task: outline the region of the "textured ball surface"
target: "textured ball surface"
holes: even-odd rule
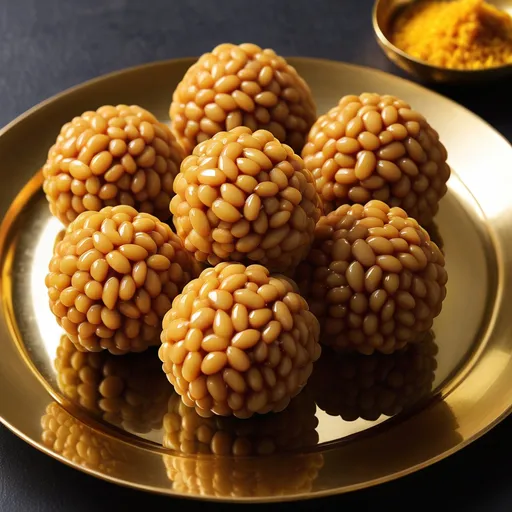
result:
[[[184,160],[174,184],[175,195],[171,202],[170,207],[176,229],[186,248],[200,261],[208,261],[213,266],[225,260],[262,263],[272,271],[285,272],[293,269],[306,254],[310,248],[316,223],[321,214],[321,204],[310,173],[305,168],[302,160],[289,146],[281,144],[269,131],[261,130],[252,133],[247,127],[240,127],[227,132],[217,133],[213,138],[198,145],[193,154]]]
[[[382,415],[393,416],[412,406],[428,396],[431,391],[437,365],[436,359],[437,349],[431,331],[425,333],[420,341],[390,355],[376,354],[370,356],[358,354],[336,354],[326,349],[315,366],[308,388],[312,392],[317,406],[331,416],[340,416],[346,421],[353,421],[359,418],[369,421],[375,421]]]
[[[171,306],[172,301],[186,283],[197,274],[196,264],[187,252],[169,226],[147,213],[140,213],[128,206],[106,207],[99,212],[84,212],[68,227],[63,239],[56,244],[46,280],[51,310],[72,341],[80,349],[95,352],[106,349],[115,354],[144,351],[148,346],[158,344],[162,318]]]
[[[302,153],[306,166],[314,175],[317,190],[324,203],[325,212],[328,213],[343,204],[365,203],[374,198],[393,206],[401,207],[422,224],[429,224],[438,210],[439,200],[447,193],[446,183],[450,175],[450,169],[446,162],[447,153],[436,132],[419,113],[411,109],[409,104],[393,96],[365,93],[358,96],[351,95],[343,97],[337,106],[318,118],[311,130]]]
[[[66,397],[109,423],[116,425],[133,432],[142,433],[160,429],[167,410],[168,401],[173,392],[172,387],[161,370],[161,363],[155,350],[149,350],[141,354],[128,354],[123,357],[114,356],[105,351],[98,353],[80,352],[66,335],[62,335],[55,362],[58,387]]]
[[[215,267],[204,270],[199,277],[187,284],[180,295],[174,299],[172,309],[165,315],[159,353],[165,373],[187,406],[194,407],[201,416],[221,415],[247,418],[256,413],[276,412],[284,409],[292,397],[299,393],[311,374],[314,362],[320,355],[318,320],[308,310],[307,302],[296,293],[288,280],[277,277],[270,277],[267,269],[259,265],[250,265],[221,263]]]
[[[288,407],[283,411],[275,414],[257,415],[248,420],[242,420],[231,417],[214,416],[206,418],[199,415],[194,408],[188,407],[184,404],[178,395],[174,395],[169,401],[168,411],[164,419],[164,446],[179,452],[189,454],[214,454],[218,456],[237,456],[266,455],[315,446],[318,442],[316,406],[308,387],[291,401]]]
[[[397,206],[392,208],[379,201],[373,200],[364,205],[342,206],[319,220],[316,230],[314,245],[307,259],[297,269],[295,278],[304,297],[308,300],[311,310],[321,322],[321,342],[341,351],[354,350],[367,354],[377,352],[390,353],[416,341],[419,336],[432,328],[433,320],[440,312],[446,293],[447,274],[443,255],[424,229]]]
[[[308,131],[316,119],[316,108],[309,87],[292,66],[270,49],[263,49],[253,44],[222,44],[202,56],[188,71],[174,92],[170,112],[172,130],[184,148],[190,153],[195,145],[220,132],[240,126],[247,126],[253,131],[265,129],[273,133],[275,137],[291,146],[297,152],[302,151]]]
[[[49,151],[48,158],[43,168],[44,181],[43,188],[50,205],[50,211],[66,225],[84,211],[97,211],[106,206],[125,205],[133,206],[139,211],[153,214],[162,220],[169,218],[168,205],[173,194],[172,184],[185,154],[166,125],[157,121],[151,113],[138,106],[117,105],[100,107],[97,111],[88,111],[64,125],[55,143]]]
[[[48,406],[41,420],[42,432],[42,440],[44,445],[73,463],[89,469],[112,475],[118,474],[126,465],[121,453],[114,450],[108,440],[97,435],[93,430],[70,415],[65,409],[55,402],[51,402]]]

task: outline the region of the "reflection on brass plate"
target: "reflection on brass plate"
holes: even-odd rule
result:
[[[342,355],[333,353],[326,348],[316,365],[309,385],[318,407],[331,416],[340,416],[347,421],[353,421],[362,418],[369,421],[376,421],[383,415],[392,417],[420,401],[430,393],[435,376],[437,347],[433,339],[433,333],[428,331],[419,342],[391,355],[375,354],[369,357],[359,354]]]
[[[167,402],[174,390],[161,370],[161,364],[155,348],[139,354],[129,354],[124,357],[117,357],[105,351],[93,353],[80,352],[66,335],[62,335],[55,362],[58,388],[64,396],[106,422],[136,433],[147,433],[161,428],[164,415],[167,411]]]
[[[478,437],[508,413],[512,404],[512,324],[506,306],[512,299],[512,273],[504,254],[512,252],[510,195],[507,162],[512,158],[511,146],[479,118],[450,101],[409,82],[373,70],[327,61],[298,58],[290,60],[311,86],[320,114],[333,106],[342,95],[370,91],[393,94],[413,104],[439,132],[448,152],[453,174],[430,233],[445,253],[449,278],[443,310],[421,344],[412,345],[392,355],[338,356],[325,349],[307,386],[283,412],[245,420],[218,417],[204,418],[182,404],[163,374],[156,350],[124,356],[79,352],[63,333],[49,310],[44,280],[56,238],[62,235],[62,225],[49,214],[38,171],[60,126],[73,116],[103,104],[140,104],[166,121],[172,91],[192,61],[188,59],[153,64],[116,73],[80,86],[34,108],[0,133],[0,156],[5,179],[0,190],[1,297],[0,334],[3,343],[0,364],[0,417],[4,423],[26,441],[59,460],[106,480],[160,493],[231,500],[272,501],[310,497],[343,492],[390,480],[439,460]]]

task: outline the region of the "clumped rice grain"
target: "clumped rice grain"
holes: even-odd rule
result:
[[[184,160],[174,184],[175,195],[170,204],[175,227],[186,248],[200,261],[207,261],[213,265],[229,260],[250,263],[261,263],[272,271],[290,272],[307,253],[311,244],[316,223],[322,212],[320,199],[316,191],[311,173],[306,169],[301,158],[288,146],[279,142],[270,132],[263,130],[252,132],[248,127],[237,127],[228,132],[217,133],[213,138],[198,145],[191,156]]]
[[[395,96],[364,93],[359,96],[351,95],[342,97],[339,104],[317,120],[310,132],[302,154],[306,166],[313,174],[317,190],[323,201],[325,214],[343,204],[365,203],[373,198],[404,209],[422,224],[429,224],[438,210],[439,201],[446,193],[450,169],[446,162],[447,153],[436,132],[421,114],[411,109],[409,104]]]
[[[305,385],[320,354],[318,321],[308,309],[306,301],[296,292],[288,279],[270,276],[268,270],[260,265],[245,265],[225,262],[203,271],[199,277],[186,285],[181,294],[174,299],[172,308],[164,317],[159,354],[166,374],[185,404],[196,409],[199,415],[207,417],[213,414],[246,418],[258,413],[277,412],[283,410]]]
[[[43,168],[44,182],[43,186],[52,213],[67,226],[83,211],[97,211],[106,206],[127,205],[134,207],[139,211],[153,214],[163,221],[169,217],[168,204],[172,196],[173,181],[179,169],[184,153],[167,126],[159,122],[150,112],[136,105],[105,105],[94,111],[88,111],[74,118],[62,127],[55,143],[49,151],[47,160]]]
[[[189,154],[196,144],[204,141],[220,131],[227,131],[239,126],[247,126],[253,131],[260,129],[268,130],[280,141],[289,145],[297,152],[301,151],[308,131],[316,118],[316,107],[309,87],[293,67],[271,49],[263,49],[254,44],[235,45],[226,43],[218,46],[209,53],[204,54],[187,72],[174,92],[170,112],[172,130]]]
[[[199,274],[197,265],[168,225],[147,213],[138,213],[132,206],[105,207],[98,212],[84,212],[69,225],[62,240],[56,244],[46,279],[51,310],[66,333],[79,349],[96,352],[106,349],[115,354],[144,351],[148,346],[158,344],[162,318],[171,306],[171,302],[189,280]]]
[[[339,351],[357,351],[367,355],[374,352],[391,353],[411,343],[418,343],[432,326],[433,320],[440,312],[446,293],[447,274],[443,254],[424,229],[397,206],[392,208],[382,202],[373,200],[364,205],[342,206],[321,219],[317,225],[314,245],[306,261],[297,268],[295,279],[321,325],[321,342]]]

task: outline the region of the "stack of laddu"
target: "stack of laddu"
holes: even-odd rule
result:
[[[317,118],[313,96],[306,82],[284,58],[253,44],[223,44],[201,57],[187,72],[172,96],[170,129],[141,106],[109,105],[82,114],[63,126],[43,168],[45,191],[52,213],[66,225],[66,231],[56,244],[46,280],[51,310],[77,350],[88,352],[108,351],[118,356],[157,345],[165,373],[184,403],[205,418],[214,415],[248,418],[257,414],[282,411],[305,386],[324,345],[340,353],[389,354],[424,340],[447,294],[443,254],[422,226],[430,225],[449,178],[448,156],[434,129],[404,101],[392,96],[369,93],[345,96],[328,113]]]

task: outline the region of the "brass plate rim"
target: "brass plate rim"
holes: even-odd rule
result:
[[[358,483],[348,484],[341,488],[336,487],[298,494],[282,496],[267,496],[262,498],[209,496],[193,495],[177,492],[172,489],[136,483],[133,479],[129,481],[107,475],[99,471],[81,466],[50,450],[40,441],[26,434],[16,426],[0,415],[0,422],[19,437],[32,446],[69,466],[102,479],[128,487],[149,491],[161,494],[192,499],[210,500],[224,502],[275,502],[308,499],[338,494],[373,486],[396,479],[438,462],[463,448],[489,431],[512,412],[512,400],[500,414],[477,432],[465,438],[455,446],[424,461],[386,475]],[[69,88],[45,100],[23,113],[0,130],[0,137],[38,111],[69,94],[78,92],[98,83],[105,82],[114,77],[131,72],[139,72],[154,67],[193,63],[195,58],[186,57],[180,59],[162,60],[115,71]],[[342,63],[330,60],[301,57],[292,57],[288,59],[292,65],[322,64],[332,66],[341,66],[345,70],[367,70],[376,75],[393,76],[382,71],[362,66]],[[498,307],[502,300],[503,290],[499,284],[503,278],[502,272],[498,272],[498,290],[485,331],[490,331],[496,319]],[[448,99],[459,109],[463,109],[498,136],[508,145],[507,139],[485,121],[465,108]],[[424,92],[424,88],[405,79],[392,76],[393,79]],[[9,223],[4,216],[0,232],[0,246],[5,242],[4,235]],[[503,269],[504,265],[493,239],[493,246],[498,269]],[[471,368],[473,358],[478,356],[474,352],[462,368]],[[423,410],[428,410],[438,402],[437,396]],[[456,389],[459,380],[457,372],[452,381]],[[429,95],[447,99],[432,91],[427,91]],[[333,451],[337,447],[325,446],[325,452]],[[34,378],[40,379],[36,372],[29,368]],[[494,239],[493,230],[485,230]],[[24,354],[17,353],[24,359]]]

